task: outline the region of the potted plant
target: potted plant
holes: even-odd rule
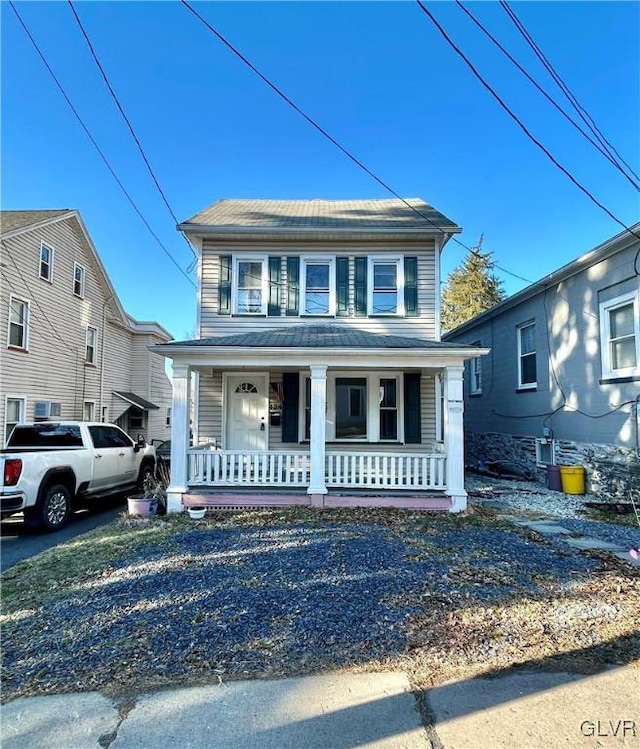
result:
[[[136,495],[132,495],[127,498],[129,515],[135,516],[148,517],[166,512],[166,491],[168,484],[168,476],[160,468],[155,476],[150,475],[144,478],[143,487],[143,493]]]
[[[200,519],[204,518],[206,511],[206,507],[188,507],[187,509],[191,519]]]

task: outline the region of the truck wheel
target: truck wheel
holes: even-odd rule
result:
[[[39,527],[46,532],[53,532],[58,530],[64,526],[68,521],[71,513],[71,496],[67,487],[61,484],[54,484],[47,488],[35,509],[35,519]]]
[[[154,479],[154,464],[147,462],[141,466],[140,470],[137,484],[137,488],[141,491],[143,491],[145,487],[145,482],[149,479]]]

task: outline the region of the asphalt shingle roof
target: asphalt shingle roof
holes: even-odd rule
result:
[[[216,202],[187,220],[184,224],[221,229],[255,228],[282,229],[333,229],[356,230],[379,229],[420,229],[431,230],[436,227],[451,230],[460,229],[455,223],[420,198],[407,198],[405,203],[398,199],[345,200],[249,200],[227,199]]]
[[[0,232],[3,234],[37,224],[48,219],[52,219],[69,212],[70,209],[57,209],[53,210],[6,210],[0,211]]]
[[[292,327],[212,338],[173,342],[168,345],[202,347],[282,348],[296,348],[351,349],[355,348],[378,349],[460,349],[462,344],[440,342],[401,336],[374,333],[339,325],[298,325]]]

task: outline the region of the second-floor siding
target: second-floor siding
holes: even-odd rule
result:
[[[215,337],[240,332],[255,332],[308,321],[316,323],[320,320],[357,327],[362,330],[436,340],[438,333],[439,248],[434,240],[390,242],[295,242],[227,243],[205,239],[201,249],[200,338]]]

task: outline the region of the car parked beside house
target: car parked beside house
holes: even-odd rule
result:
[[[168,439],[170,432],[171,383],[164,372],[164,358],[149,350],[149,346],[170,341],[171,335],[156,322],[138,322],[124,311],[78,210],[54,210],[0,211],[0,226],[4,275],[0,295],[0,318],[6,326],[6,342],[0,348],[0,419],[3,445],[16,424],[24,421],[73,420],[115,422],[135,440],[139,433],[149,438]]]
[[[462,374],[465,360],[485,353],[485,348],[440,341],[440,254],[447,241],[461,228],[422,200],[222,200],[179,225],[199,255],[198,338],[159,345],[154,349],[172,360],[174,389],[169,510],[178,510],[191,501],[220,505],[307,503],[315,506],[386,505],[459,511],[467,506],[464,486]],[[195,384],[194,442],[215,444],[217,449],[189,448],[189,408],[192,374]],[[251,496],[239,497],[240,489],[252,489]],[[282,493],[261,496],[268,488]]]
[[[467,462],[476,463],[480,460],[510,460],[541,471],[548,465],[562,464],[584,466],[590,490],[628,499],[630,488],[640,488],[640,222],[564,266],[443,336],[447,342],[489,347],[492,353],[468,361],[465,374],[466,442]]]

